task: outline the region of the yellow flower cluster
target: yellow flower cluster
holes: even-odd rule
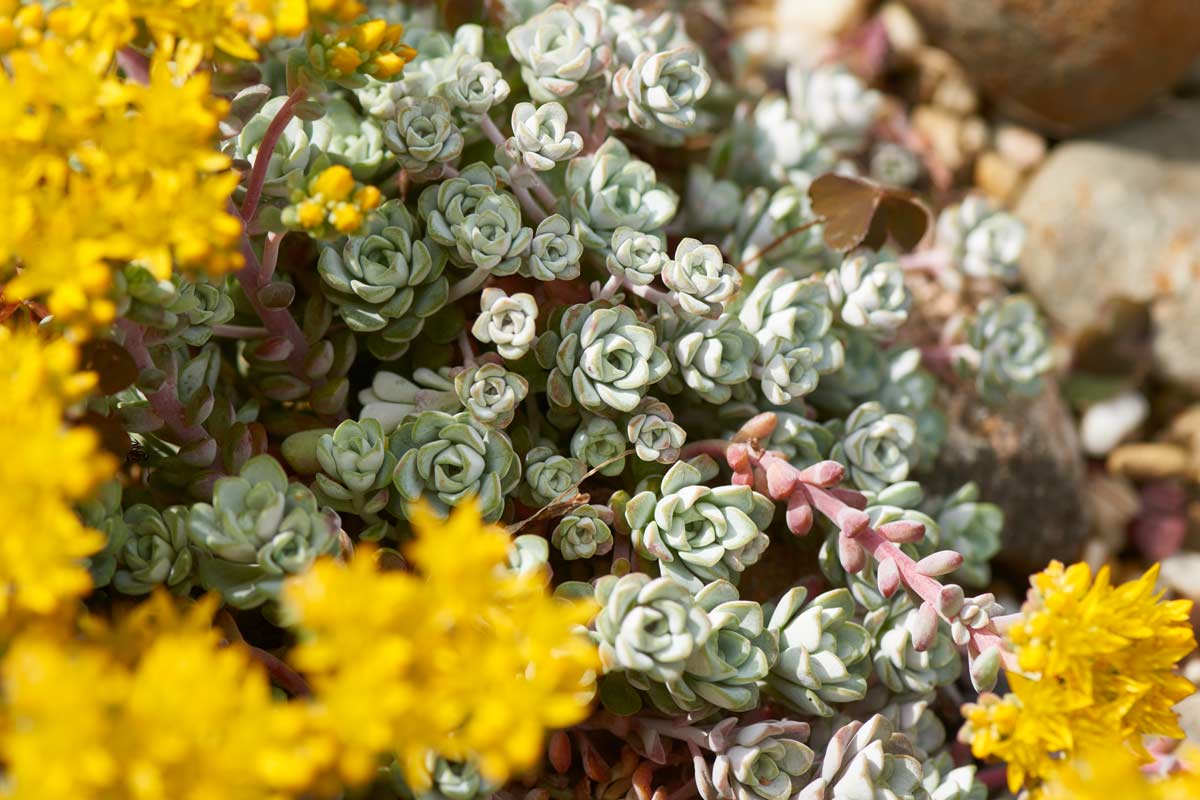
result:
[[[327,559],[285,587],[285,601],[305,635],[294,654],[294,664],[311,677],[317,698],[343,749],[337,766],[344,779],[357,784],[374,770],[374,753],[394,750],[410,781],[418,787],[428,784],[426,756],[432,751],[451,759],[475,759],[486,776],[497,781],[536,763],[545,729],[572,725],[586,716],[599,663],[595,648],[577,629],[595,613],[591,604],[548,598],[544,575],[517,576],[503,567],[510,539],[501,528],[483,525],[477,506],[470,504],[457,509],[447,522],[424,512],[414,520],[419,536],[408,555],[418,574],[383,570],[363,551],[347,565]]]
[[[1011,692],[1002,699],[990,694],[963,709],[967,722],[962,735],[978,758],[997,757],[1007,762],[1009,783],[1013,791],[1051,776],[1064,756],[1123,746],[1144,757],[1141,738],[1146,735],[1183,736],[1171,707],[1195,690],[1191,683],[1174,671],[1176,663],[1196,646],[1189,622],[1190,601],[1165,601],[1155,590],[1157,566],[1137,580],[1113,587],[1106,567],[1093,578],[1087,564],[1064,566],[1056,561],[1035,577],[1020,619],[1007,633],[1023,674],[1009,673]]]
[[[391,24],[381,19],[372,19],[356,25],[341,28],[323,37],[327,73],[328,77],[336,79],[359,73],[386,81],[401,73],[406,63],[416,57],[416,51],[400,41],[404,28],[399,24]]]
[[[166,593],[156,594],[109,626],[85,617],[74,632],[63,626],[29,626],[12,641],[0,664],[0,760],[6,771],[0,797],[16,800],[199,800],[337,796],[340,784],[362,784],[375,777],[381,757],[398,756],[415,786],[423,784],[428,754],[476,760],[489,777],[499,779],[536,762],[545,728],[571,725],[587,715],[598,662],[595,648],[578,629],[595,610],[588,604],[553,599],[543,576],[517,576],[503,567],[510,539],[502,529],[483,525],[478,510],[469,504],[446,522],[423,516],[410,557],[420,574],[384,571],[365,549],[347,565],[329,559],[288,585],[287,598],[305,636],[290,660],[311,677],[314,697],[275,700],[264,669],[239,645],[225,646],[211,622],[217,599],[209,598],[182,614]]]
[[[0,619],[7,630],[17,619],[55,614],[86,593],[92,585],[82,560],[104,546],[103,534],[83,527],[73,510],[73,503],[82,499],[115,470],[114,459],[98,451],[97,437],[90,429],[65,427],[63,420],[64,407],[84,395],[94,384],[94,375],[74,373],[78,358],[72,345],[64,341],[45,342],[35,331],[0,327],[0,452],[7,454],[0,461],[0,520],[4,521],[0,536]]]
[[[1184,769],[1165,775],[1147,775],[1141,770],[1139,761],[1130,753],[1120,748],[1112,748],[1076,761],[1060,770],[1043,791],[1044,800],[1192,800],[1200,796],[1200,752],[1193,750],[1185,751],[1180,760]]]
[[[288,794],[271,779],[289,772],[302,743],[295,738],[278,736],[288,728],[289,706],[273,700],[268,678],[241,647],[221,647],[220,634],[210,625],[216,598],[181,614],[164,592],[135,607],[112,631],[89,619],[92,636],[86,641],[34,630],[18,638],[5,656],[0,672],[5,700],[0,744],[7,775],[0,796],[17,800],[88,800],[92,798],[135,798],[139,800],[205,800],[212,798],[256,800]]]
[[[12,275],[4,294],[17,299],[45,297],[51,312],[63,322],[110,322],[116,307],[106,296],[111,282],[110,262],[143,261],[159,279],[169,278],[174,264],[220,273],[238,267],[242,259],[233,247],[240,237],[240,222],[225,210],[238,178],[227,157],[213,149],[218,125],[228,104],[211,96],[208,76],[199,74],[177,83],[166,63],[157,63],[146,85],[125,82],[93,65],[94,49],[49,36],[33,47],[11,51],[8,70],[0,71],[0,202],[0,280]]]
[[[358,184],[347,167],[336,165],[327,168],[311,178],[305,188],[296,190],[292,199],[293,205],[284,210],[283,223],[301,228],[317,237],[327,236],[334,232],[338,234],[351,234],[360,229],[365,219],[366,212],[378,207],[382,200],[382,194],[376,186]]]

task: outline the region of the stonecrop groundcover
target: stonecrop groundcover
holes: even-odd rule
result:
[[[1082,565],[1048,564],[1019,608],[1004,608],[988,590],[1003,514],[970,483],[944,496],[923,489],[947,434],[943,403],[951,390],[985,409],[1037,395],[1054,358],[1034,303],[1009,291],[1025,233],[1019,221],[974,196],[936,212],[909,189],[917,159],[887,125],[890,101],[833,60],[756,94],[701,14],[597,0],[418,4],[349,0],[0,0],[0,796],[31,799],[380,798],[538,800],[979,800],[1004,786],[1040,797],[1198,797],[1194,755],[1150,756],[1154,737],[1181,736],[1172,706],[1194,690],[1173,668],[1194,647],[1188,604],[1156,594],[1154,571],[1123,585]]]

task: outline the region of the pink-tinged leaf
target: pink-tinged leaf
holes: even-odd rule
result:
[[[776,500],[784,500],[792,495],[796,487],[798,474],[794,468],[782,461],[771,460],[766,468],[766,478],[769,496]]]
[[[741,444],[765,439],[773,433],[777,424],[777,415],[773,412],[763,412],[753,417],[742,425],[732,438],[731,441],[736,444]]]
[[[845,570],[850,573],[859,573],[866,565],[866,553],[863,547],[856,541],[845,535],[838,535],[838,550],[840,562]]]
[[[548,750],[549,762],[558,774],[565,774],[570,768],[572,760],[572,747],[567,733],[563,731],[556,731],[551,735]]]
[[[827,488],[835,485],[844,480],[846,473],[846,468],[836,461],[826,460],[812,465],[799,472],[799,481],[822,488]]]
[[[844,535],[854,538],[860,535],[868,529],[870,524],[870,516],[862,510],[846,507],[838,511],[835,522]]]
[[[948,584],[943,587],[938,596],[937,601],[938,605],[937,610],[944,617],[950,619],[957,617],[964,605],[965,597],[962,587],[956,584]]]
[[[931,604],[924,602],[916,613],[909,618],[909,632],[912,638],[914,649],[919,652],[925,652],[935,642],[938,626],[938,619],[937,612]]]
[[[885,558],[879,564],[877,571],[877,584],[880,591],[886,599],[892,597],[901,586],[901,579],[900,572],[895,560],[891,558]]]
[[[919,573],[928,577],[937,577],[956,571],[963,563],[963,556],[958,552],[947,550],[943,550],[934,553],[922,559],[916,564],[916,568]]]
[[[814,520],[814,515],[806,496],[801,492],[796,492],[789,498],[786,513],[786,523],[789,530],[796,535],[805,535],[811,530]]]
[[[880,526],[877,530],[887,540],[896,543],[909,543],[921,540],[925,534],[925,527],[923,523],[907,520],[898,520]]]

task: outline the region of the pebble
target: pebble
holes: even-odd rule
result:
[[[1081,440],[1085,451],[1089,456],[1098,457],[1105,456],[1119,444],[1133,435],[1145,420],[1149,412],[1149,403],[1141,393],[1131,390],[1092,405],[1083,415],[1080,428]]]

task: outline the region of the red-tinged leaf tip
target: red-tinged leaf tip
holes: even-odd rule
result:
[[[778,500],[783,500],[792,495],[796,487],[798,475],[795,469],[785,462],[773,460],[768,463],[765,471],[769,497]]]
[[[870,524],[870,517],[863,511],[847,507],[840,510],[837,514],[835,522],[841,531],[847,536],[852,538],[860,535],[868,529]]]
[[[838,551],[841,564],[848,573],[858,573],[866,566],[866,553],[863,547],[856,541],[845,535],[838,535]]]
[[[814,515],[812,509],[807,500],[801,493],[797,492],[789,498],[785,518],[788,529],[795,535],[805,535],[811,530],[814,520]]]
[[[799,480],[805,483],[823,488],[834,486],[844,480],[846,473],[846,468],[837,461],[825,460],[812,465],[799,472]]]
[[[895,543],[909,543],[921,540],[925,534],[925,526],[921,523],[909,520],[898,520],[893,522],[883,524],[877,530],[886,539]]]
[[[937,612],[931,604],[924,602],[918,611],[909,618],[909,632],[912,638],[914,649],[919,652],[925,652],[935,642],[938,626],[938,619]]]
[[[893,596],[901,585],[901,578],[898,566],[893,558],[885,558],[879,564],[877,571],[877,585],[884,597],[889,598]]]

